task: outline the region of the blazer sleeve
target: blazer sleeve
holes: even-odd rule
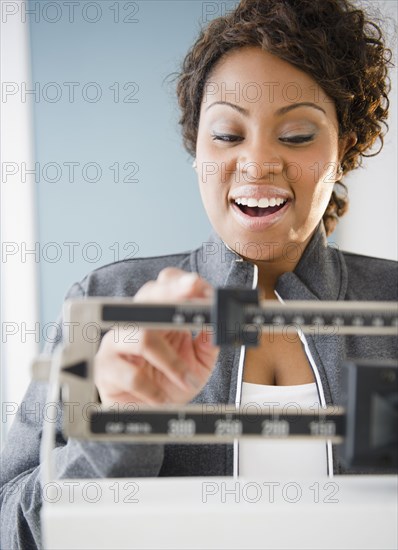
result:
[[[29,386],[12,424],[0,460],[0,534],[0,548],[4,550],[13,549],[34,549],[42,547],[42,541],[40,523],[40,512],[46,491],[41,482],[40,449],[43,427],[43,423],[46,419],[46,403],[48,383],[32,381]],[[153,477],[157,477],[163,463],[164,449],[163,445],[153,445],[80,441],[72,438],[65,440],[62,434],[62,407],[59,401],[56,430],[56,444],[52,457],[57,478]],[[81,284],[75,284],[65,298],[84,297],[86,292]],[[60,336],[54,343],[45,347],[45,353],[52,353],[62,340],[62,330]],[[58,325],[62,327],[61,317]]]

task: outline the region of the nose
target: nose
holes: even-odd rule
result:
[[[273,149],[269,139],[262,137],[257,137],[246,141],[244,147],[240,150],[240,154],[237,163],[237,169],[244,179],[248,182],[263,180],[268,182],[272,182],[276,176],[282,174],[283,170],[283,164],[282,160]]]

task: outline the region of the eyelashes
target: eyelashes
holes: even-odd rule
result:
[[[280,141],[284,143],[291,143],[296,144],[305,143],[313,140],[315,134],[310,134],[312,135],[301,135],[293,136],[285,138],[279,138]]]
[[[316,134],[310,134],[308,135],[297,135],[283,138],[279,138],[279,142],[290,144],[298,144],[307,143],[313,140]],[[228,134],[218,134],[212,133],[212,141],[219,141],[227,143],[235,143],[243,141],[244,138],[238,135]]]
[[[230,143],[231,142],[236,142],[244,140],[241,136],[229,134],[217,134],[213,133],[212,136],[212,140],[215,141],[221,141]]]

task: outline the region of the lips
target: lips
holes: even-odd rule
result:
[[[251,231],[261,231],[277,223],[286,213],[290,207],[293,200],[291,193],[284,189],[275,186],[267,185],[243,185],[243,186],[232,189],[229,197],[232,213],[237,222],[243,227]]]
[[[251,207],[244,205],[239,205],[234,202],[230,202],[232,214],[237,222],[245,229],[253,232],[262,231],[272,226],[280,221],[285,216],[289,209],[293,201],[289,200],[280,205],[266,208],[255,207]]]
[[[268,185],[245,185],[234,189],[230,193],[229,199],[230,201],[244,202],[250,206],[265,206],[262,204],[250,204],[250,200],[270,202],[272,204],[266,204],[266,206],[273,206],[279,202],[288,200],[293,198],[289,192],[284,189]],[[272,199],[274,199],[275,203],[272,203]]]

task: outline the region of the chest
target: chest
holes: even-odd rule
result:
[[[269,385],[282,385],[280,386],[307,384],[314,382],[314,375],[300,339],[296,331],[292,331],[281,334],[266,332],[262,334],[259,347],[253,348],[247,348],[245,358],[243,376],[244,382]]]

